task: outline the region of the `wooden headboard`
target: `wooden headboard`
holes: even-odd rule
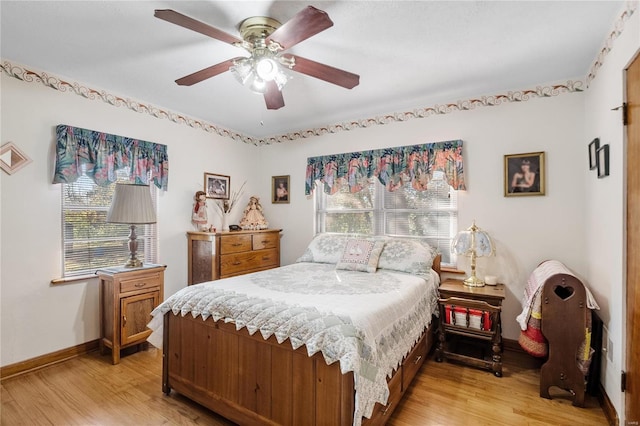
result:
[[[441,254],[439,254],[433,259],[432,269],[437,272],[440,277],[442,272],[441,269]]]

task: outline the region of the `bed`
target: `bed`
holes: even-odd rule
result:
[[[154,310],[149,341],[155,346],[163,348],[163,393],[168,394],[174,390],[239,424],[280,425],[378,425],[386,422],[429,352],[436,324],[440,258],[434,250],[421,240],[319,234],[296,263],[270,270],[189,286],[177,292]]]

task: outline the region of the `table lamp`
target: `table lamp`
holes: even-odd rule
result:
[[[125,184],[117,183],[111,205],[106,218],[106,222],[111,223],[120,223],[130,225],[130,231],[128,245],[130,256],[124,267],[128,268],[141,267],[144,263],[137,258],[137,251],[138,245],[136,231],[136,225],[156,223],[156,215],[148,185],[130,184]]]
[[[451,251],[459,255],[471,256],[471,275],[463,281],[465,285],[473,287],[481,287],[485,285],[484,281],[480,279],[476,276],[476,257],[492,256],[495,252],[494,246],[489,235],[484,231],[477,227],[474,220],[472,225],[466,230],[458,233],[452,243],[451,247]]]

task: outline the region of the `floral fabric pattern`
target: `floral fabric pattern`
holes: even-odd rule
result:
[[[167,146],[130,138],[59,124],[56,128],[57,139],[56,148],[56,162],[53,183],[74,183],[82,173],[82,167],[87,167],[85,172],[98,186],[106,186],[117,181],[116,170],[126,168],[136,184],[149,184],[150,179],[160,189],[167,190],[169,169],[168,162]]]
[[[373,275],[364,274],[353,271],[345,271],[330,269],[301,267],[299,268],[285,268],[268,270],[258,274],[252,274],[247,277],[256,285],[263,288],[285,293],[311,294],[315,295],[328,294],[350,295],[365,294],[378,294],[400,289],[401,281],[394,275],[380,271]]]
[[[391,238],[386,240],[378,263],[378,268],[391,270],[420,275],[428,274],[431,269],[434,259],[437,254],[437,250],[432,248],[425,242],[416,240]]]
[[[445,173],[447,182],[456,190],[465,190],[462,148],[464,143],[460,140],[451,141],[356,152],[314,157],[307,158],[307,167],[305,181],[305,195],[311,195],[318,181],[322,184],[324,193],[331,194],[338,192],[341,186],[347,184],[352,193],[358,192],[366,186],[365,181],[372,177],[376,177],[391,192],[401,187],[404,181],[409,180],[413,188],[420,191],[425,190],[434,172],[440,171]]]
[[[345,234],[318,234],[311,242],[301,257],[296,260],[296,262],[302,262],[325,263],[337,264],[340,260],[349,236]]]

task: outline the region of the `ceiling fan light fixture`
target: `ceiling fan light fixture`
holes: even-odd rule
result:
[[[249,87],[249,89],[253,92],[257,94],[264,94],[266,91],[266,81],[258,77],[255,77]]]
[[[256,73],[261,79],[265,81],[269,81],[274,80],[278,73],[280,72],[279,67],[276,61],[270,58],[260,58],[256,63],[255,68]]]
[[[266,82],[274,81],[280,91],[291,77],[285,73],[277,59],[272,53],[265,49],[255,49],[250,58],[243,58],[236,60],[230,70],[233,75],[243,86],[247,87],[253,92],[259,94],[264,94],[266,90]]]

